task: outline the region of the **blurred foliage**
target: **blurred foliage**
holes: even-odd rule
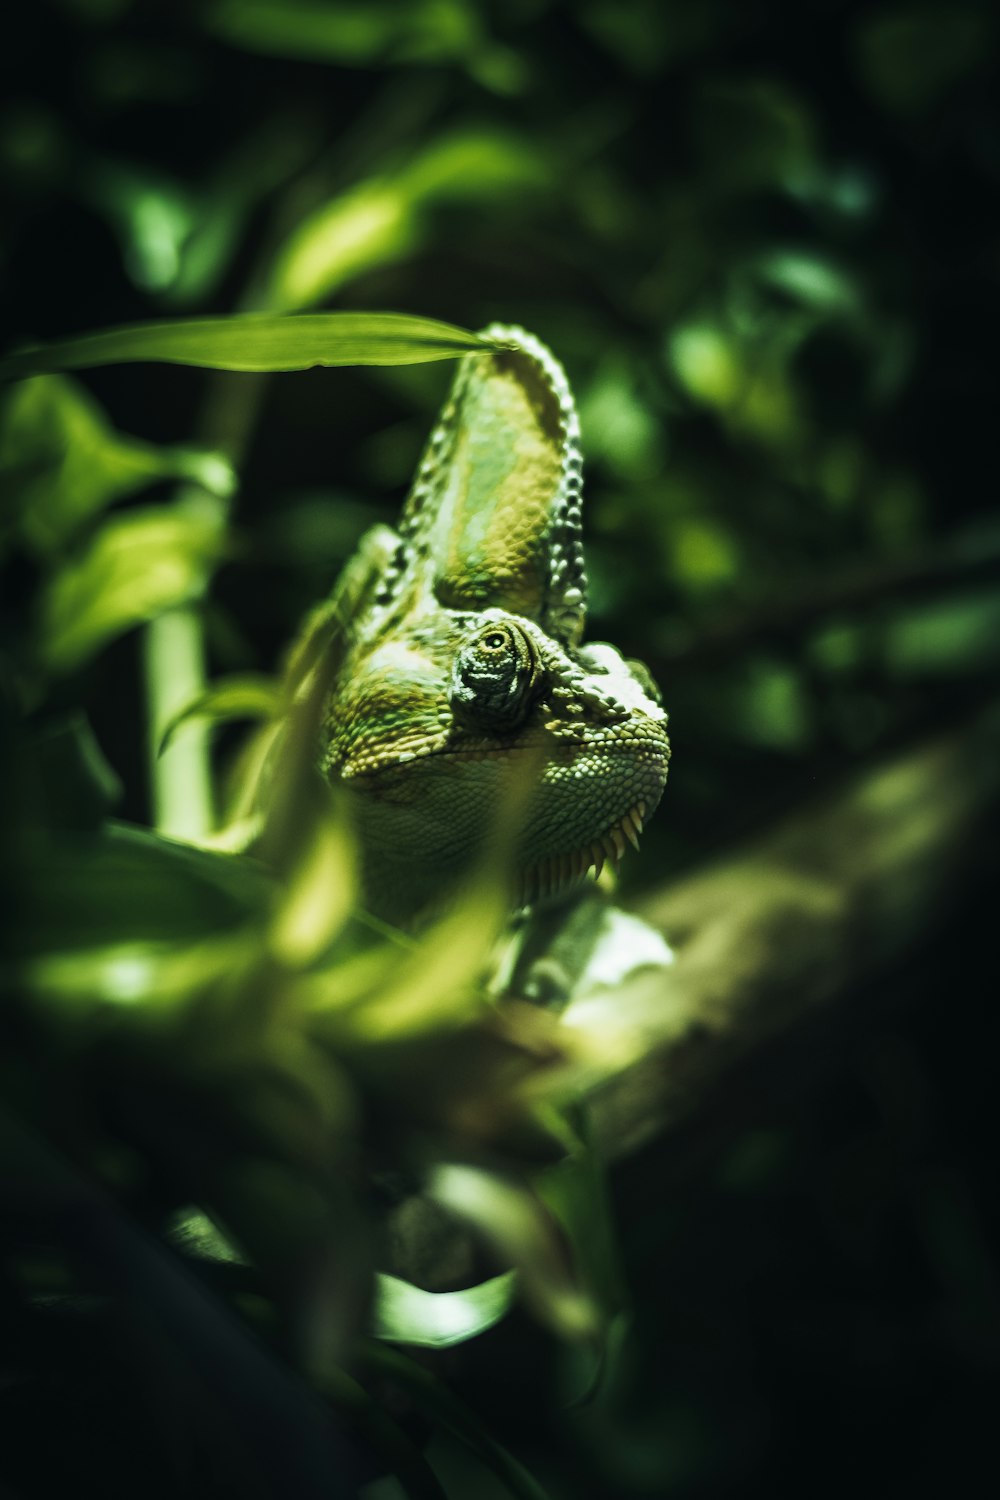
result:
[[[392,521],[451,373],[426,363],[250,376],[95,361],[91,330],[138,325],[110,354],[164,358],[238,366],[266,324],[279,341],[258,372],[314,363],[307,311],[395,310],[471,329],[497,318],[526,324],[563,359],[582,408],[593,629],[649,664],[664,690],[675,737],[670,789],[625,882],[665,879],[769,820],[831,771],[961,717],[996,691],[1000,565],[992,441],[997,245],[986,215],[1000,176],[996,15],[986,2],[781,5],[765,0],[512,0],[284,0],[41,0],[19,11],[0,59],[0,303],[9,352],[43,343],[63,352],[0,393],[0,748],[6,937],[2,972],[4,1478],[26,1498],[90,1479],[105,1492],[416,1495],[533,1494],[582,1497],[842,1491],[872,1441],[871,1487],[959,1486],[1000,1354],[994,1210],[978,1197],[990,1157],[968,1099],[989,1086],[989,1021],[942,1041],[938,1000],[956,995],[955,940],[887,988],[927,999],[912,1025],[880,1012],[876,1035],[839,1039],[839,1093],[796,1096],[816,1058],[782,1057],[713,1152],[637,1160],[607,1190],[573,1099],[578,1067],[616,1066],[597,1036],[568,1041],[547,1012],[495,1003],[482,986],[504,911],[490,880],[421,941],[375,932],[354,911],[353,856],[340,805],[311,778],[311,729],[338,638],[329,609],[301,626],[373,520]],[[155,800],[166,779],[215,822],[181,843]],[[407,1224],[420,1286],[386,1276]],[[163,317],[189,321],[172,355],[148,342]],[[983,901],[962,938],[967,954],[990,926]],[[561,1339],[546,1339],[511,1310],[516,1299]],[[189,778],[209,752],[213,777],[204,798]],[[263,774],[271,788],[262,831],[254,792]],[[253,825],[263,858],[234,854]],[[387,1342],[440,1351],[413,1359]]]

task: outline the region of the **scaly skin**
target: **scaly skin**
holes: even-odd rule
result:
[[[669,754],[665,715],[646,670],[605,644],[581,645],[587,600],[581,537],[581,457],[578,419],[565,375],[548,350],[524,330],[493,325],[481,336],[502,348],[464,359],[403,511],[398,535],[381,526],[368,534],[349,568],[348,594],[365,601],[350,625],[350,648],[328,709],[324,770],[347,786],[355,804],[367,905],[388,920],[411,921],[446,897],[498,833],[507,809],[518,801],[514,899],[524,903],[563,889],[633,844],[664,790]]]

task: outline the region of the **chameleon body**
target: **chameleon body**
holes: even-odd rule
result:
[[[571,885],[634,842],[664,790],[669,754],[665,713],[646,670],[605,644],[582,644],[587,596],[581,537],[582,460],[578,417],[563,370],[543,344],[520,329],[493,325],[481,335],[495,350],[466,357],[421,462],[396,533],[381,526],[368,533],[348,570],[349,648],[326,714],[323,769],[347,788],[355,807],[367,904],[380,915],[406,922],[441,901],[472,867],[516,801],[519,827],[512,854],[517,902],[535,901]]]

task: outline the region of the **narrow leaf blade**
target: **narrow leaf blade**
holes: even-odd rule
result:
[[[182,725],[197,719],[220,723],[242,718],[267,719],[274,717],[279,710],[281,702],[278,683],[262,674],[247,673],[231,675],[216,682],[180,710],[168,721],[161,735],[158,752],[162,755]]]
[[[436,320],[391,313],[337,312],[310,314],[244,314],[121,326],[15,352],[0,361],[0,378],[23,378],[34,374],[137,361],[165,362],[246,372],[296,371],[317,366],[386,365],[418,363],[451,358],[490,347],[470,331]]]

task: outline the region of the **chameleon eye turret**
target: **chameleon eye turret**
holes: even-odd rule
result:
[[[532,695],[538,683],[540,667],[537,649],[530,635],[514,621],[500,618],[478,626],[470,639],[459,648],[453,666],[450,687],[450,701],[457,719],[470,728],[501,733],[515,729],[523,720],[530,706]]]
[[[327,710],[323,769],[348,789],[355,806],[367,904],[387,919],[410,922],[446,898],[483,851],[513,785],[533,780],[517,845],[512,899],[531,900],[562,889],[633,844],[663,792],[669,758],[667,719],[645,670],[628,663],[609,644],[583,645],[587,589],[581,538],[582,463],[579,422],[565,372],[544,345],[521,329],[492,325],[482,335],[494,348],[465,357],[416,475],[396,535],[382,526],[367,535],[350,567],[345,595],[361,601],[349,625],[349,647]]]

